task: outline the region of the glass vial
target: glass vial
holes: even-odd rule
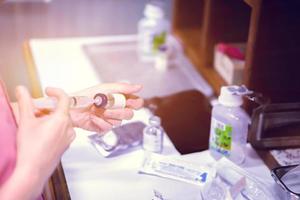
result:
[[[143,133],[143,149],[147,151],[158,153],[161,153],[163,149],[163,136],[164,132],[162,127],[161,126],[161,119],[157,116],[151,116],[149,120],[149,125],[144,128]]]
[[[140,57],[142,61],[154,61],[155,55],[157,54],[158,50],[161,45],[166,45],[166,41],[170,26],[169,21],[164,18],[164,11],[162,8],[161,2],[153,1],[145,5],[144,13],[144,17],[138,23],[138,48]]]

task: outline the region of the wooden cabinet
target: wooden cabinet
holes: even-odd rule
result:
[[[213,67],[213,53],[215,44],[219,42],[243,42],[247,43],[246,54],[246,66],[243,79],[245,85],[251,89],[262,93],[271,98],[272,102],[293,102],[300,101],[300,69],[298,56],[300,55],[300,2],[296,0],[223,0],[174,0],[172,32],[182,41],[186,53],[198,70],[212,86],[218,95],[221,86],[226,84]]]

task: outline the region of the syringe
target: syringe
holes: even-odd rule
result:
[[[93,105],[99,108],[104,108],[106,109],[111,108],[109,109],[124,108],[126,105],[126,99],[124,95],[119,93],[109,94],[97,93],[93,98],[86,96],[73,96],[69,97],[70,99],[70,107],[71,109],[80,108],[85,108],[89,107]],[[57,99],[52,97],[47,97],[49,98],[44,98],[34,99],[33,101],[36,108],[41,109],[52,109],[56,108],[57,104]]]

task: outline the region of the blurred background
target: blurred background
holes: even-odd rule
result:
[[[14,89],[16,85],[22,84],[29,87],[29,83],[22,45],[31,38],[49,38],[72,37],[101,36],[110,35],[137,34],[137,23],[143,16],[143,9],[148,0],[53,0],[49,1],[39,0],[8,0],[0,5],[0,76],[7,86],[10,98],[14,101]],[[165,8],[166,18],[171,21],[172,11],[172,0],[165,0]]]

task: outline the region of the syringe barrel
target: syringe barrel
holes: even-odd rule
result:
[[[69,107],[73,109],[74,108],[84,108],[90,106],[94,103],[94,100],[91,98],[84,96],[71,96],[73,97],[68,97],[70,98],[70,102]],[[57,99],[53,97],[49,97],[47,98],[43,98],[35,99],[33,100],[34,104],[35,107],[39,109],[55,109],[57,105]]]
[[[94,105],[97,107],[107,109],[116,109],[125,108],[126,104],[126,99],[124,95],[122,94],[116,93],[108,94],[98,93],[93,97],[95,98],[91,98],[86,96],[73,96],[69,97],[70,99],[70,108],[72,109],[81,108],[85,108]],[[49,98],[44,98],[34,99],[33,101],[36,108],[41,109],[49,109],[51,110],[56,108],[57,104],[57,99],[53,97],[47,97]]]

